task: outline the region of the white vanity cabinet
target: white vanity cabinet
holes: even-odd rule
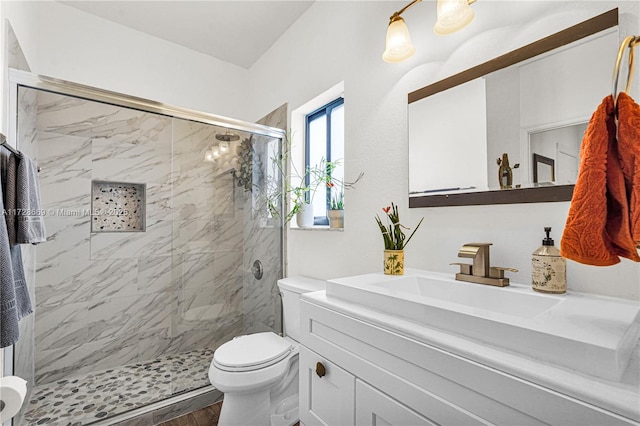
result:
[[[358,379],[353,375],[342,369],[333,363],[304,347],[300,347],[300,420],[305,426],[320,425],[362,425],[379,426],[389,424],[398,424],[416,426],[431,426],[435,424],[392,398]]]
[[[299,356],[300,380],[300,393],[299,398],[301,422],[306,425],[349,425],[354,423],[354,415],[355,377],[333,363],[304,347],[301,347]]]
[[[436,424],[380,391],[365,383],[358,379],[356,382],[356,407],[355,424],[363,426],[403,425],[420,426],[437,426]]]
[[[300,421],[304,426],[321,425],[411,425],[513,425],[606,426],[640,424],[637,419],[632,419],[568,395],[440,348],[406,333],[399,333],[384,326],[383,315],[372,311],[371,322],[363,315],[352,315],[349,306],[328,298],[323,291],[303,296],[301,312],[300,387]],[[324,367],[324,375],[317,373],[318,362]]]

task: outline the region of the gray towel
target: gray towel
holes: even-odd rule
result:
[[[7,228],[5,220],[0,220],[0,348],[12,345],[19,339],[19,320],[32,312],[32,308],[25,280],[20,246],[10,246]],[[0,147],[0,177],[2,192],[0,199],[0,212],[5,212],[4,203],[10,158],[14,156],[7,150]]]
[[[5,203],[7,210],[7,227],[10,245],[21,244],[35,244],[46,241],[46,234],[44,224],[44,216],[40,207],[40,198],[36,164],[30,158],[23,154],[21,160],[12,155],[8,162],[7,176],[5,199]]]
[[[16,184],[17,176],[17,165],[19,160],[16,155],[3,148],[1,153],[2,157],[2,174],[1,178],[2,186],[2,194],[4,202],[4,208],[3,212],[6,223],[5,227],[7,232],[9,245],[12,246],[16,244],[17,218],[18,213]]]
[[[9,247],[6,231],[6,226],[4,220],[0,220],[0,349],[14,344],[19,339],[19,320],[32,312],[32,308],[22,266],[22,262],[21,249],[19,245]],[[2,202],[0,196],[0,208]]]

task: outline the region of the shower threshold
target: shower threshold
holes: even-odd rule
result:
[[[46,425],[63,426],[80,426],[101,423],[105,420],[142,407],[209,385],[208,371],[214,350],[205,349],[178,354],[168,355],[151,360],[78,375],[34,387],[24,417],[24,426]]]

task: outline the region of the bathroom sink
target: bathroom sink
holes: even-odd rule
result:
[[[456,281],[452,274],[407,269],[404,276],[390,276],[377,273],[337,279],[327,281],[326,293],[328,298],[336,298],[405,319],[421,325],[435,328],[566,368],[609,380],[618,381],[626,369],[632,351],[639,338],[640,304],[628,300],[578,293],[555,295],[534,292],[529,286],[512,283],[510,287],[497,287]]]
[[[382,291],[386,291],[402,294],[435,299],[439,301],[459,304],[471,308],[525,318],[531,318],[563,301],[558,298],[552,298],[530,293],[507,291],[502,291],[498,288],[485,288],[485,286],[464,284],[453,281],[453,285],[442,285],[449,280],[417,275],[419,276],[400,277],[395,280],[370,284]]]

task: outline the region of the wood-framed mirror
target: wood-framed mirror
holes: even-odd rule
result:
[[[551,158],[540,155],[541,154],[533,153],[533,184],[544,185],[544,184],[553,185],[555,182],[555,160]]]
[[[579,146],[590,115],[610,89],[612,68],[619,43],[617,8],[474,67],[412,92],[408,96],[409,150],[409,207],[426,207],[571,201],[579,159]],[[501,188],[499,173],[506,173],[500,160],[507,153],[512,166],[517,163],[521,167],[508,170],[513,176],[513,186]],[[508,103],[509,96],[518,98],[517,112]],[[509,141],[499,140],[498,135],[509,133]],[[593,65],[593,57],[599,58],[597,67]],[[515,97],[513,87],[520,89]]]

